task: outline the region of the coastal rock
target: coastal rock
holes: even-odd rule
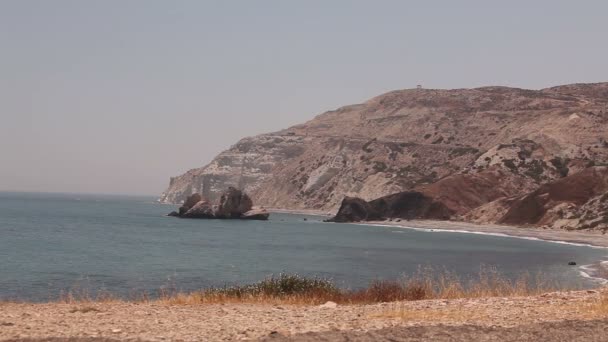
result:
[[[250,197],[244,192],[233,187],[229,187],[222,195],[218,204],[213,204],[208,201],[203,199],[202,195],[198,194],[193,194],[188,197],[183,205],[180,207],[178,212],[174,211],[168,214],[168,216],[184,218],[209,219],[235,219],[258,220],[268,220],[270,214],[264,209],[258,209],[252,210],[253,203]]]
[[[332,222],[354,222],[378,220],[382,220],[383,218],[381,214],[375,211],[375,209],[366,201],[360,198],[352,197],[345,197],[342,202],[337,214],[332,218],[327,221]]]
[[[187,218],[216,218],[212,205],[208,201],[202,200],[197,203],[190,209],[181,216]]]
[[[249,196],[245,193],[233,187],[229,187],[221,196],[218,208],[215,214],[216,217],[229,218],[239,218],[245,213],[251,210],[253,203]]]
[[[183,215],[193,207],[199,202],[203,200],[203,196],[197,193],[194,193],[187,197],[183,204],[179,209],[178,213],[180,216]]]
[[[450,218],[453,213],[449,208],[442,203],[431,198],[420,192],[412,191],[393,194],[379,198],[369,202],[359,198],[345,197],[336,216],[328,220],[330,222],[352,222],[382,220],[391,218],[408,219],[431,219],[446,220]]]
[[[264,209],[253,209],[241,215],[242,220],[243,219],[252,220],[268,220],[269,216],[269,213]]]

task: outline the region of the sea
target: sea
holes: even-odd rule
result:
[[[399,280],[428,269],[451,273],[463,279],[474,279],[481,271],[496,270],[506,278],[515,279],[526,273],[569,288],[592,288],[603,283],[588,273],[589,266],[607,260],[608,249],[594,247],[499,236],[418,230],[359,224],[324,223],[325,217],[279,213],[272,213],[269,221],[211,220],[182,219],[164,216],[178,206],[158,204],[153,197],[0,192],[0,300],[43,302],[60,299],[68,294],[92,295],[107,294],[123,298],[134,298],[141,295],[152,296],[169,291],[191,291],[212,287],[251,283],[281,273],[326,278],[343,288],[359,289],[376,280]],[[569,261],[575,261],[578,266],[568,266]]]

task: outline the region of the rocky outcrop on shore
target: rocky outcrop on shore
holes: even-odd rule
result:
[[[432,184],[419,186],[414,191],[397,193],[382,197],[368,202],[359,198],[347,197],[343,200],[336,216],[328,221],[335,222],[350,222],[383,220],[395,218],[408,219],[431,219],[440,220],[459,219],[463,215],[484,204],[502,198],[518,194],[522,188],[526,188],[527,180],[523,177],[504,170],[496,166],[492,166],[485,170],[471,174],[460,174],[449,176]]]
[[[393,218],[416,219],[462,220],[480,223],[493,223],[520,226],[539,226],[571,230],[582,229],[608,230],[608,167],[591,167],[577,173],[543,185],[536,190],[522,195],[517,194],[509,196],[509,191],[501,190],[500,173],[494,173],[489,179],[486,171],[473,176],[467,175],[452,176],[426,187],[421,188],[420,192],[404,192],[382,197],[368,202],[359,198],[345,197],[335,217],[327,221],[334,222],[351,222],[384,220]]]
[[[342,202],[336,215],[327,222],[351,222],[384,220],[389,218],[412,219],[429,219],[446,220],[450,218],[453,212],[442,203],[436,201],[420,192],[411,191],[413,192],[403,192],[385,196],[368,202],[360,198],[346,197]]]
[[[269,214],[265,209],[253,209],[253,203],[250,197],[244,192],[233,187],[229,187],[221,196],[218,204],[214,205],[197,193],[190,195],[179,209],[168,214],[168,216],[184,218],[209,219],[236,219],[259,220],[268,220]]]
[[[530,194],[542,186],[576,174],[594,165],[606,165],[608,159],[608,83],[563,85],[538,91],[504,87],[442,90],[432,89],[409,89],[390,92],[371,99],[361,104],[351,105],[324,113],[305,123],[280,131],[243,139],[229,149],[221,153],[206,166],[188,171],[184,175],[172,178],[168,188],[159,199],[162,203],[183,203],[192,193],[199,193],[212,202],[219,200],[223,190],[230,186],[245,190],[258,205],[295,210],[337,211],[345,197],[357,197],[367,202],[393,194],[405,192],[419,192],[448,208],[452,219],[470,219],[480,223],[499,222],[514,197]],[[569,222],[577,228],[598,229],[594,219]],[[584,210],[598,211],[602,206],[599,197]]]

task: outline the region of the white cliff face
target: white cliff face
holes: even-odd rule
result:
[[[374,98],[362,104],[348,106],[322,114],[310,121],[282,131],[243,139],[229,149],[221,153],[207,165],[171,179],[170,184],[159,200],[164,203],[181,203],[190,193],[199,192],[213,202],[226,187],[232,186],[245,190],[257,205],[290,209],[335,209],[346,194],[369,200],[400,191],[416,189],[436,182],[445,177],[462,173],[476,173],[489,168],[499,167],[512,174],[517,183],[511,184],[515,191],[530,191],[542,184],[579,171],[591,163],[603,164],[608,161],[608,83],[591,85],[572,85],[536,91],[501,87],[449,90],[407,90],[391,92]]]
[[[232,186],[250,193],[256,191],[267,178],[271,176],[273,168],[284,159],[296,156],[302,152],[300,137],[275,135],[261,135],[243,139],[229,149],[221,153],[207,165],[201,168],[191,170],[183,175],[171,178],[169,188],[160,195],[159,202],[164,203],[170,203],[177,204],[181,203],[192,193],[201,193],[207,200],[216,201],[225,189]]]

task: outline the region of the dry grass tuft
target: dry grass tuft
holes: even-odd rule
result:
[[[586,304],[583,310],[587,312],[591,317],[598,318],[608,318],[608,292],[603,292],[599,297],[599,298],[590,303]]]
[[[190,293],[162,293],[159,300],[165,304],[185,305],[209,303],[255,303],[315,305],[331,301],[342,304],[367,304],[383,302],[408,301],[431,299],[446,299],[525,296],[534,295],[554,291],[559,288],[545,281],[542,275],[534,277],[524,274],[515,280],[504,277],[495,268],[482,268],[477,277],[464,281],[452,273],[446,271],[436,272],[430,268],[421,268],[413,275],[398,281],[374,281],[366,288],[358,290],[345,290],[337,288],[332,282],[326,279],[301,277],[297,275],[281,274],[267,278],[260,282],[248,285],[206,289]]]
[[[342,292],[329,280],[315,277],[311,278],[303,277],[296,274],[282,274],[271,276],[259,282],[247,285],[212,288],[190,293],[161,293],[159,301],[169,304],[191,304],[252,302],[295,304],[315,304],[338,298]]]
[[[75,312],[83,313],[96,312],[100,312],[100,310],[94,307],[90,306],[83,306],[85,307],[74,308],[68,311],[71,313],[77,313]]]
[[[408,322],[440,322],[444,323],[473,321],[478,323],[483,322],[488,320],[488,311],[483,308],[476,308],[474,311],[469,308],[427,309],[422,309],[414,310],[401,305],[398,309],[385,312],[376,316],[378,318],[384,318],[397,319]]]
[[[214,304],[227,303],[247,303],[316,305],[331,301],[341,304],[368,304],[384,302],[409,301],[432,299],[450,299],[496,297],[529,296],[558,290],[563,288],[545,281],[543,274],[532,277],[527,273],[514,280],[502,275],[494,268],[482,267],[476,277],[464,280],[453,273],[443,270],[439,271],[428,267],[419,269],[413,274],[398,280],[373,280],[367,288],[352,290],[338,288],[331,280],[315,277],[305,277],[295,274],[282,274],[271,276],[253,284],[208,288],[192,292],[180,292],[173,287],[161,290],[152,296],[145,292],[129,296],[130,302],[154,302],[173,305]],[[104,291],[97,291],[93,296],[87,288],[76,288],[61,294],[58,302],[70,304],[104,303],[123,302],[126,300]]]
[[[60,294],[58,302],[68,304],[96,303],[111,303],[124,301],[122,299],[106,291],[100,291],[93,295],[86,289],[76,289],[67,292],[63,292]]]

